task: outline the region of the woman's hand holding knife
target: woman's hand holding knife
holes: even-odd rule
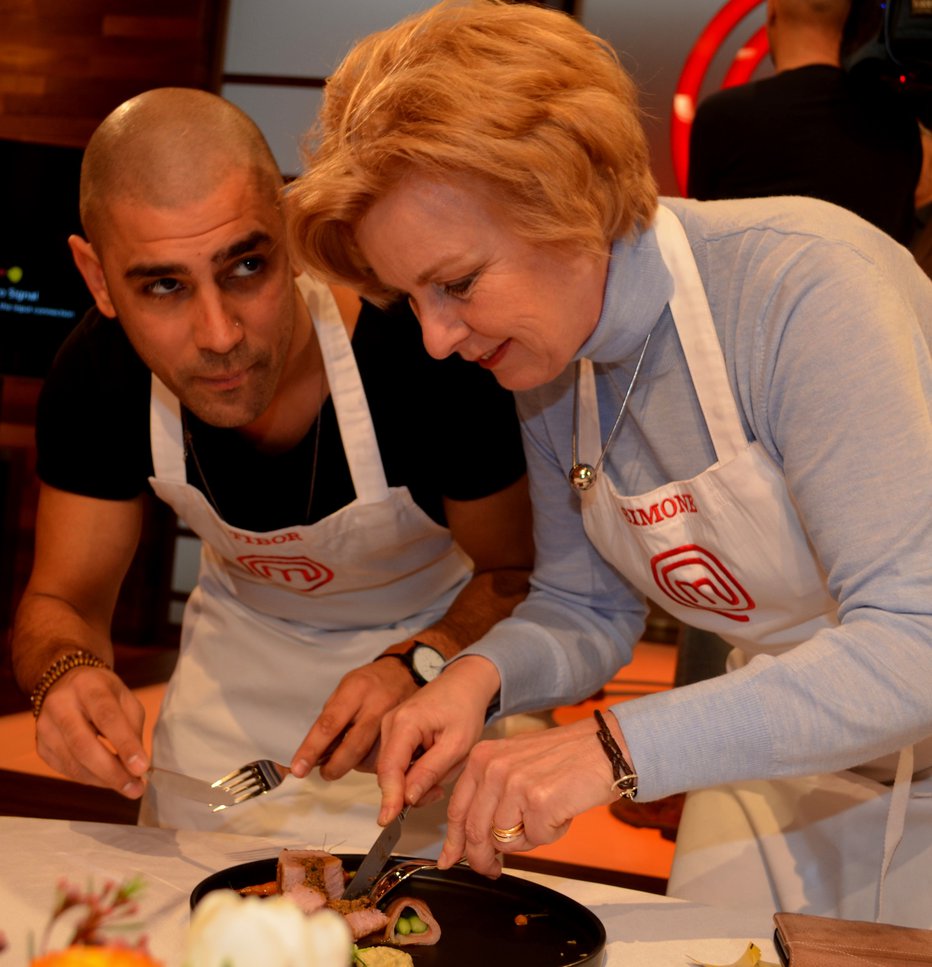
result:
[[[466,656],[447,665],[439,676],[386,716],[381,726],[381,746],[377,763],[377,772],[382,795],[379,823],[384,826],[399,813],[405,804],[425,805],[442,797],[441,784],[461,768],[470,750],[480,737],[486,723],[487,711],[500,689],[500,679],[494,664],[480,656]],[[418,746],[426,751],[412,764]]]

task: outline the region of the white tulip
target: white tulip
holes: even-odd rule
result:
[[[307,916],[288,898],[281,896],[262,898],[255,896],[244,897],[232,891],[221,890],[209,893],[194,909],[186,937],[184,967],[321,967],[350,967],[353,955],[352,935],[344,918],[333,910],[325,908]]]

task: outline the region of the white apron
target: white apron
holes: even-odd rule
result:
[[[407,489],[387,487],[372,421],[350,341],[330,290],[303,278],[298,281],[317,332],[356,495],[356,500],[321,521],[257,534],[224,523],[201,491],[186,482],[179,402],[154,376],[150,409],[155,491],[202,540],[200,576],[185,610],[179,659],[165,696],[153,740],[154,764],[211,780],[255,758],[268,757],[287,764],[342,675],[442,617],[471,573],[471,562],[454,541],[414,503]],[[353,846],[368,848],[378,829],[374,822],[380,795],[373,776],[353,772],[337,782],[323,782],[315,769],[307,780],[288,779],[274,792],[215,815],[204,805],[168,796],[152,782],[141,812],[140,823],[276,836],[317,846],[338,847],[359,836]],[[442,808],[414,811],[405,827],[405,848],[427,850],[441,841]]]
[[[730,668],[762,653],[778,654],[837,624],[837,608],[789,496],[782,473],[758,442],[747,443],[728,380],[723,356],[702,283],[682,225],[672,212],[661,206],[655,219],[658,245],[676,286],[669,306],[717,457],[715,465],[690,480],[673,482],[640,496],[619,495],[603,472],[581,497],[584,529],[597,550],[647,596],[688,625],[714,632],[734,646]],[[910,798],[913,749],[901,753],[897,789],[855,772],[771,782],[746,783],[690,793],[679,829],[668,894],[704,902],[870,919],[878,916],[929,922],[932,911],[932,800],[921,798],[932,779],[914,781]],[[595,465],[602,447],[593,366],[581,361],[579,460]],[[932,742],[915,747],[924,768],[932,764]],[[905,844],[897,851],[908,801],[910,814]]]

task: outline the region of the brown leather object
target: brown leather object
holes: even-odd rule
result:
[[[635,828],[654,828],[660,830],[661,836],[668,841],[675,842],[686,794],[676,794],[671,796],[653,801],[641,802],[625,798],[617,799],[610,804],[609,810],[615,818]]]
[[[906,967],[910,965],[932,965],[932,930],[879,923],[829,918],[802,914],[778,913],[774,915],[777,935],[789,957],[789,967]]]

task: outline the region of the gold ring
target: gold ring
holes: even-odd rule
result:
[[[515,825],[508,828],[500,828],[493,825],[491,828],[491,833],[494,839],[501,843],[508,843],[520,838],[524,834],[525,826],[524,821],[520,821]]]

